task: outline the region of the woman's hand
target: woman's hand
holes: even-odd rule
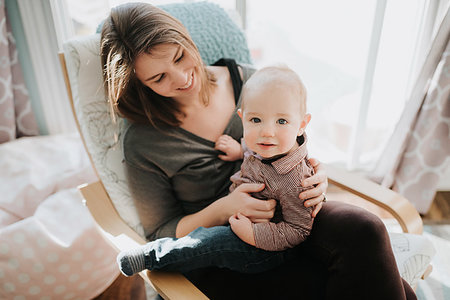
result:
[[[222,206],[221,208],[227,220],[232,216],[240,213],[250,219],[250,221],[254,223],[267,222],[273,217],[275,211],[276,201],[272,199],[270,200],[260,200],[252,197],[249,193],[258,192],[264,189],[264,184],[250,183],[243,183],[237,187],[234,191],[227,196],[220,199]]]
[[[325,198],[325,194],[327,190],[328,184],[325,168],[320,163],[317,159],[311,158],[310,157],[309,161],[313,167],[316,174],[302,181],[302,187],[314,187],[299,194],[299,198],[303,200],[308,200],[303,204],[307,207],[315,206],[312,215],[313,219],[321,209]]]

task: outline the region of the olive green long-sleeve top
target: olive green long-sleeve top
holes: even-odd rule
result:
[[[161,130],[156,129],[148,125],[131,124],[124,133],[123,140],[123,147],[127,178],[129,183],[130,191],[137,209],[147,239],[152,240],[163,237],[174,237],[179,220],[185,216],[196,212],[229,193],[230,178],[240,167],[242,161],[229,162],[223,161],[218,157],[219,151],[214,148],[216,144],[212,141],[206,140],[179,127]],[[243,135],[242,123],[237,113],[241,101],[239,97],[235,112],[229,121],[224,133],[239,141]],[[242,66],[244,82],[250,77],[254,69]]]

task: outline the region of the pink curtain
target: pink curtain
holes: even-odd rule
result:
[[[370,177],[374,180],[400,193],[412,202],[420,213],[425,214],[429,209],[435,196],[436,188],[441,176],[450,163],[450,44],[449,40],[450,34],[450,15],[448,10],[434,40],[428,56],[398,124],[395,129],[379,162]]]
[[[37,124],[33,113],[31,107],[27,91],[18,59],[18,53],[15,45],[15,41],[12,35],[6,13],[4,0],[0,1],[0,144],[23,136],[39,135]]]

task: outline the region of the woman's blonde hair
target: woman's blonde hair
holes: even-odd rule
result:
[[[192,56],[197,63],[201,87],[200,97],[203,103],[207,106],[210,93],[214,86],[216,80],[203,63],[197,48],[185,27],[178,20],[162,10],[152,5],[144,3],[129,3],[112,8],[110,14],[102,26],[100,50],[105,89],[111,108],[111,115],[114,122],[117,113],[133,122],[148,124],[159,127],[160,125],[179,126],[181,123],[180,119],[183,115],[178,103],[172,99],[159,95],[143,84],[137,78],[134,71],[135,60],[138,56],[145,53],[150,54],[154,46],[167,43],[179,45]]]

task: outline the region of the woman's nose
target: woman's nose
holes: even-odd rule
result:
[[[188,82],[188,72],[180,70],[176,70],[178,71],[174,72],[174,82],[178,89],[179,88],[185,86]]]

